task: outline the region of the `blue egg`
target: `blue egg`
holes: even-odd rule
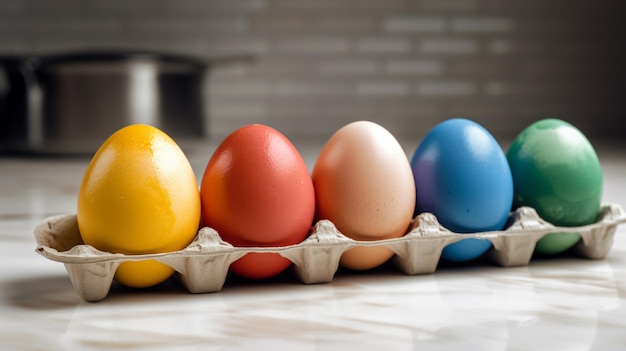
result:
[[[499,230],[503,229],[510,213],[513,200],[513,183],[511,171],[504,152],[493,136],[482,126],[470,120],[458,118],[445,121],[435,126],[423,139],[412,157],[411,162],[416,188],[416,204],[415,213],[429,212],[434,214],[442,225],[453,232],[466,233]],[[468,238],[449,245],[442,251],[442,259],[459,262],[472,260],[484,254],[492,245],[489,240]]]

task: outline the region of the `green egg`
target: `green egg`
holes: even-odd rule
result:
[[[557,226],[579,226],[595,223],[601,202],[603,178],[600,162],[593,147],[583,133],[567,122],[557,119],[544,119],[534,123],[522,131],[516,138],[507,152],[507,159],[511,168],[514,185],[514,209],[523,206],[533,207],[543,219]],[[555,254],[565,251],[575,245],[580,239],[580,233],[553,233],[545,236],[537,242],[535,252],[542,254]]]

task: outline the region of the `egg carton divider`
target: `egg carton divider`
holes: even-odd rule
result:
[[[415,217],[407,234],[400,238],[374,241],[356,241],[344,235],[329,220],[319,220],[312,228],[309,236],[299,244],[282,247],[235,247],[221,239],[218,232],[208,227],[201,228],[191,244],[179,251],[153,254],[127,255],[104,252],[83,243],[79,232],[76,215],[64,215],[48,217],[35,227],[34,233],[37,243],[36,252],[47,259],[63,263],[78,294],[86,301],[100,301],[108,295],[116,269],[122,262],[154,259],[171,267],[176,271],[175,276],[190,293],[216,292],[222,290],[231,264],[248,253],[277,253],[291,261],[296,275],[304,284],[324,283],[332,281],[338,268],[341,255],[351,248],[362,246],[385,246],[394,252],[392,262],[400,270],[409,275],[432,273],[436,271],[443,248],[452,243],[468,238],[490,240],[493,245],[487,254],[493,262],[504,267],[528,265],[532,257],[536,242],[547,234],[562,232],[580,232],[581,239],[574,249],[577,254],[588,259],[603,259],[609,254],[617,226],[626,221],[626,212],[617,204],[604,203],[601,208],[596,222],[590,225],[575,227],[557,227],[541,219],[533,208],[522,207],[511,213],[505,230],[475,233],[455,233],[442,226],[433,214],[423,213]]]

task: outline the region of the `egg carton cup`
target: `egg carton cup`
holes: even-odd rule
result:
[[[34,230],[37,243],[36,252],[48,259],[63,263],[77,293],[86,301],[97,301],[105,298],[109,293],[117,266],[126,261],[157,260],[175,269],[175,276],[190,293],[203,293],[221,291],[225,282],[230,264],[248,253],[277,253],[291,261],[296,275],[305,284],[324,283],[332,281],[338,268],[341,255],[347,250],[361,246],[385,246],[395,253],[391,260],[398,269],[409,275],[432,273],[436,271],[443,248],[462,239],[473,238],[489,240],[493,245],[487,254],[495,264],[505,267],[529,265],[536,242],[549,233],[569,232],[580,233],[582,240],[572,249],[583,257],[590,259],[604,259],[610,251],[617,226],[626,221],[626,214],[621,206],[607,203],[602,205],[597,221],[593,224],[576,227],[557,227],[541,219],[533,208],[522,207],[511,213],[505,230],[464,234],[452,232],[441,225],[433,214],[423,213],[415,217],[407,234],[400,238],[375,241],[356,241],[340,233],[333,223],[327,220],[320,220],[312,227],[309,237],[299,244],[282,247],[235,247],[221,239],[217,231],[208,227],[201,228],[192,243],[182,250],[166,253],[129,255],[104,252],[83,243],[78,227],[76,215],[63,215],[50,217],[42,221]]]

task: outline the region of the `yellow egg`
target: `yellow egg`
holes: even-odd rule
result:
[[[155,127],[138,124],[125,127],[112,134],[101,146],[92,159],[85,173],[78,196],[77,216],[80,233],[84,242],[100,250],[113,253],[134,254],[161,253],[179,250],[187,246],[196,235],[200,220],[200,200],[197,182],[191,166],[184,153],[170,137]],[[158,284],[168,278],[174,272],[169,266],[153,260],[121,263],[114,278],[122,284],[133,287],[146,287]]]

